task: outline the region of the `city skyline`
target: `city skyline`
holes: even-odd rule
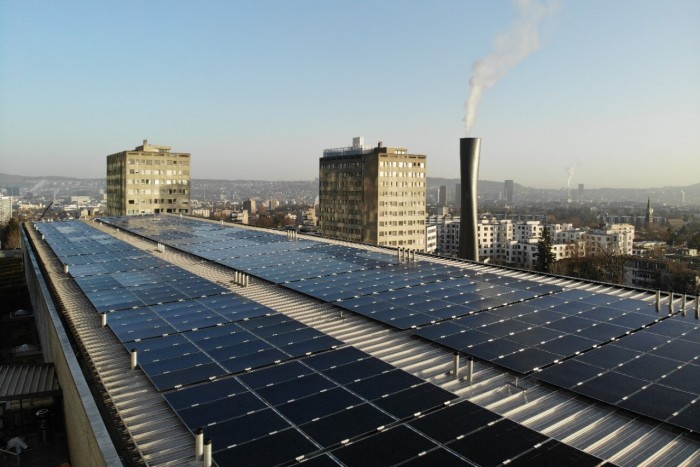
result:
[[[534,44],[484,93],[469,136],[482,137],[481,180],[512,180],[531,187],[554,188],[585,184],[586,188],[679,186],[696,184],[700,138],[693,124],[700,120],[700,61],[691,59],[698,56],[700,5],[696,2],[464,2],[364,2],[349,4],[320,2],[208,3],[165,2],[68,5],[33,2],[0,3],[0,95],[6,112],[0,112],[0,173],[104,178],[105,155],[131,148],[144,138],[193,154],[192,178],[303,180],[318,177],[318,160],[324,148],[348,146],[353,136],[364,136],[367,143],[409,147],[429,158],[429,177],[453,178],[459,167],[459,138],[464,136],[465,107],[474,64],[500,50],[499,45],[518,27],[528,6],[539,12]]]

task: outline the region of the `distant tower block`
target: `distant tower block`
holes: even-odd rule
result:
[[[460,138],[460,162],[461,184],[462,188],[461,195],[461,214],[459,244],[459,258],[467,259],[479,262],[477,228],[477,191],[480,151],[480,138]]]
[[[511,205],[514,201],[514,181],[512,180],[505,180],[504,187],[505,201]]]
[[[438,206],[441,207],[446,207],[447,205],[447,187],[443,185],[439,187],[438,196]]]
[[[454,201],[454,205],[456,206],[460,206],[461,202],[461,184],[456,184],[455,186]]]
[[[585,184],[582,183],[578,184],[578,195],[580,199],[582,199],[584,195],[584,185]]]

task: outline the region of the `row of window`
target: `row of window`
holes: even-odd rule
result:
[[[379,167],[405,168],[425,168],[425,162],[415,162],[393,161],[389,161],[379,160]]]
[[[425,172],[403,171],[379,171],[379,177],[384,177],[405,178],[425,178]]]
[[[181,200],[175,199],[168,199],[163,198],[159,199],[141,199],[139,200],[129,199],[127,203],[131,205],[138,204],[189,204],[189,201],[185,199]]]
[[[377,233],[380,237],[385,236],[399,236],[420,235],[424,235],[424,230],[399,230],[385,231],[381,230]]]
[[[126,194],[144,194],[148,195],[153,194],[189,194],[189,189],[160,189],[162,190],[154,189],[155,190],[147,189],[129,189]]]
[[[392,226],[416,225],[424,225],[426,221],[422,220],[393,220],[389,221],[378,221],[379,227]]]
[[[391,240],[378,241],[379,246],[393,246],[416,245],[423,245],[423,238],[419,238],[417,239]]]
[[[129,169],[129,174],[157,175],[165,175],[170,176],[177,175],[181,176],[185,175],[185,176],[189,175],[189,170],[178,170],[152,169],[154,170],[148,169]]]
[[[182,179],[184,180],[168,179],[127,179],[125,184],[132,185],[188,185],[190,180]]]
[[[379,207],[392,207],[415,206],[421,206],[425,203],[418,201],[414,200],[408,201],[399,201],[395,200],[387,201],[379,200]]]
[[[409,210],[405,211],[379,211],[379,217],[381,218],[393,216],[393,217],[400,216],[424,216],[424,211],[420,210]],[[426,220],[421,219],[423,223]]]
[[[170,213],[181,213],[186,214],[190,211],[187,209],[178,209],[169,208],[165,209],[131,209],[127,210],[127,215],[149,214],[165,212]]]
[[[399,191],[381,191],[379,196],[388,197],[409,197],[414,196],[416,195],[411,194],[415,192]],[[424,201],[423,204],[425,204]],[[418,195],[421,196],[423,195]]]
[[[353,169],[361,169],[362,165],[361,161],[342,161],[330,162],[324,161],[321,166],[321,170],[330,170]]]
[[[384,181],[379,181],[378,183],[380,187],[393,187],[412,188],[425,187],[425,182],[406,182]],[[424,192],[417,192],[412,196],[424,196]]]
[[[166,165],[173,166],[177,165],[182,166],[189,166],[189,160],[158,159],[156,160],[148,159],[128,159],[128,165]]]

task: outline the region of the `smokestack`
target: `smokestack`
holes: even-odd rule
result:
[[[477,188],[479,167],[480,149],[480,138],[460,138],[460,151],[461,195],[461,213],[459,247],[459,257],[465,259],[479,262],[477,231]]]

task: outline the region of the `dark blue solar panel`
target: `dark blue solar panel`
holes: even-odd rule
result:
[[[301,429],[317,442],[326,448],[337,444],[346,439],[350,439],[367,433],[374,432],[379,427],[392,422],[396,420],[369,404],[361,404],[309,422],[305,424],[301,425]]]
[[[218,466],[225,467],[263,465],[276,465],[291,461],[306,454],[316,451],[316,446],[300,433],[294,429],[285,429],[243,444],[228,449],[216,451],[213,457]],[[338,465],[327,457],[323,457],[332,465]],[[307,461],[304,465],[311,465]]]
[[[393,254],[376,253],[335,245],[320,244],[307,240],[296,242],[266,232],[248,231],[183,219],[159,218],[151,219],[115,219],[110,222],[199,255],[327,301],[399,329],[417,328],[416,335],[518,372],[534,374],[551,383],[572,388],[579,393],[612,403],[643,398],[637,387],[638,380],[671,388],[670,397],[677,391],[686,392],[691,371],[682,369],[700,356],[700,333],[691,321],[668,319],[654,311],[653,301],[621,298],[613,294],[547,284],[461,267],[427,263],[399,264]],[[215,354],[226,359],[221,363],[230,371],[237,372],[325,350],[337,344],[331,337],[319,336],[278,315],[241,322],[241,326],[272,345],[265,349],[236,333],[202,339]],[[342,385],[383,374],[368,363],[335,361],[322,354],[316,364],[328,365],[324,372]],[[133,299],[116,298],[117,289],[97,303],[101,306],[135,307],[130,300],[153,301],[173,298],[158,287],[144,286]],[[159,314],[178,331],[217,324],[214,314]],[[146,260],[137,250],[112,262],[124,274],[119,284],[139,285],[145,279],[128,266]],[[79,258],[73,245],[62,245],[72,258]],[[238,354],[233,347],[240,345],[254,353]],[[178,350],[163,355],[171,357],[185,354]],[[90,256],[98,256],[100,249],[95,247]],[[102,238],[112,246],[110,237]],[[237,343],[227,345],[226,338]]]
[[[437,447],[434,443],[423,436],[404,426],[400,426],[384,431],[378,434],[350,444],[331,452],[336,457],[347,465],[391,465],[416,457],[422,452]]]
[[[376,400],[375,404],[397,418],[402,419],[429,410],[442,406],[446,403],[458,397],[451,393],[431,384],[425,383],[424,384],[406,389]]]
[[[539,444],[547,440],[546,437],[532,430],[528,429],[509,420],[502,420],[494,424],[483,428],[455,441],[448,443],[447,446],[478,465],[496,465],[509,460],[535,448]]]
[[[442,443],[446,443],[479,429],[497,420],[501,417],[490,411],[482,408],[468,401],[449,405],[446,407],[421,416],[413,421],[409,422],[410,425],[426,434],[432,438]]]
[[[294,423],[298,425],[311,421],[317,418],[329,415],[363,403],[362,400],[345,389],[337,387],[320,392],[276,406],[277,410]]]
[[[233,396],[204,403],[191,407],[179,410],[178,414],[183,421],[192,432],[198,428],[203,427],[237,417],[266,408],[266,404],[251,392],[245,392]]]
[[[170,405],[177,411],[182,409],[211,401],[228,398],[248,391],[238,380],[232,378],[227,378],[185,388],[163,394]]]
[[[242,443],[267,436],[268,434],[288,428],[291,426],[271,409],[265,409],[225,421],[206,427],[204,435],[212,440],[213,450],[217,452]]]

